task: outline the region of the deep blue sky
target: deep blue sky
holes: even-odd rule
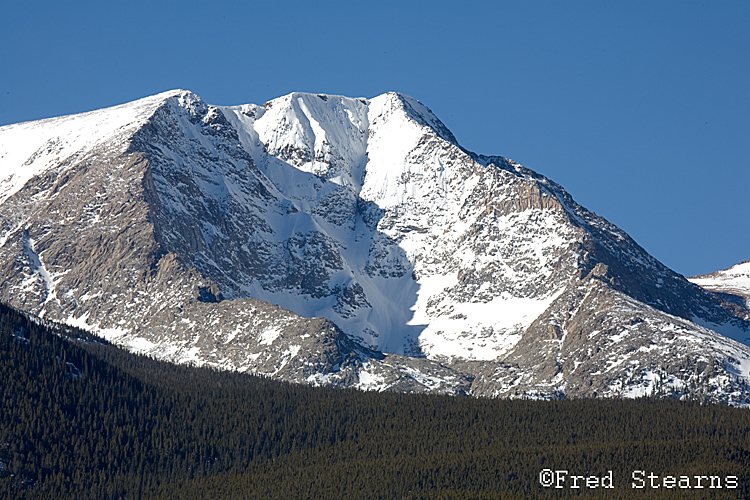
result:
[[[621,227],[657,258],[683,275],[711,272],[750,258],[750,2],[635,1],[619,2],[549,1],[479,2],[383,0],[377,2],[285,1],[115,1],[4,1],[0,10],[0,125],[110,106],[174,88],[189,88],[211,104],[260,103],[296,90],[371,97],[393,89],[414,96],[433,110],[470,151],[507,156],[563,185],[577,201]]]

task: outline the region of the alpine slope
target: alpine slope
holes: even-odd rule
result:
[[[302,383],[367,389],[528,398],[661,396],[749,405],[747,383],[750,376],[750,311],[747,303],[695,277],[691,281],[664,266],[617,227],[577,204],[560,185],[506,158],[473,153],[461,147],[447,127],[420,101],[395,92],[368,99],[297,92],[260,105],[212,106],[187,90],[175,90],[115,107],[81,114],[0,127],[0,300],[38,317],[81,327],[129,349],[174,362],[214,366]]]

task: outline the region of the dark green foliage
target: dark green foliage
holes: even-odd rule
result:
[[[417,499],[626,498],[750,498],[750,411],[671,400],[531,402],[385,393],[381,394],[291,385],[240,374],[173,365],[131,355],[77,329],[44,327],[0,304],[0,498],[19,499],[340,499],[400,498]],[[630,486],[633,469],[662,475],[737,475],[738,489],[670,490],[633,490]],[[572,490],[543,489],[539,482],[539,472],[546,468],[600,476],[612,469],[616,489]]]

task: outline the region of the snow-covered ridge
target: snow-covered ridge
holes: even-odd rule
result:
[[[366,159],[366,148],[368,128],[367,111],[367,100],[336,96],[294,93],[269,102],[258,111],[248,133],[256,135],[264,145],[267,153],[288,162],[304,172],[309,172],[341,185],[350,186],[356,191],[360,189],[362,172]]]
[[[429,132],[455,144],[455,138],[433,113],[417,100],[402,94],[391,92],[370,99],[296,92],[267,102],[264,106],[250,105],[222,107],[227,116],[243,132],[242,143],[257,161],[265,153],[290,164],[301,170],[350,188],[358,194],[361,190],[366,165],[369,176],[379,163],[389,167],[397,166],[425,132]]]
[[[384,94],[371,100],[297,92],[270,101],[263,107],[252,104],[239,106],[213,107],[222,110],[244,129],[243,145],[251,152],[257,152],[260,140],[268,153],[290,162],[300,169],[360,190],[366,155],[369,121],[378,117],[388,118],[390,111],[399,107],[414,123],[433,128],[436,133],[455,143],[455,138],[431,111],[413,98],[395,93]],[[99,144],[115,142],[125,145],[132,134],[147,122],[157,108],[171,98],[177,98],[182,106],[191,107],[203,102],[194,94],[185,90],[176,89],[128,103],[83,113],[9,125],[0,128],[0,203],[20,189],[29,179],[50,167],[74,163]],[[285,157],[293,151],[296,157]],[[329,171],[338,168],[350,171]]]
[[[745,298],[747,307],[750,307],[750,261],[745,261],[725,270],[721,270],[709,274],[687,278],[692,282],[710,291],[735,295]]]
[[[99,144],[117,142],[116,139],[126,139],[142,126],[159,106],[167,99],[185,94],[185,90],[173,90],[125,104],[84,113],[10,125],[0,127],[0,204],[24,186],[28,180],[49,168],[59,168],[65,165],[71,165],[88,153]],[[125,148],[126,142],[119,142]]]
[[[688,278],[691,282],[707,288],[720,288],[724,290],[733,290],[740,293],[750,295],[750,261],[745,261],[725,270],[717,271],[713,273]]]

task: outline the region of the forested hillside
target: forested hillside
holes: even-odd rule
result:
[[[420,499],[611,498],[746,498],[750,496],[750,411],[686,401],[642,399],[632,400],[514,401],[441,396],[374,393],[293,385],[234,373],[174,365],[134,356],[76,329],[44,326],[5,306],[0,306],[0,499],[209,499],[280,499],[397,498]],[[570,475],[605,477],[611,469],[614,488],[573,488],[570,476],[561,490],[540,485],[541,470],[568,470]],[[634,471],[644,471],[644,489],[632,489]],[[718,478],[722,488],[710,488],[712,475]],[[660,476],[652,489],[648,473]]]

